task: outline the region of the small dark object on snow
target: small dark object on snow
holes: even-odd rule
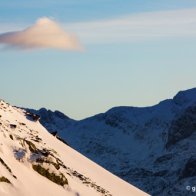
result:
[[[13,124],[10,124],[10,128],[14,129],[18,126],[17,125]]]
[[[55,131],[53,132],[50,133],[54,136],[57,136],[57,131]]]

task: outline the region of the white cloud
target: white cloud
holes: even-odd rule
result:
[[[66,33],[59,25],[59,24],[48,18],[41,18],[32,26],[22,31],[9,32],[1,34],[0,35],[0,43],[9,47],[13,47],[23,49],[28,49],[47,48],[63,49],[68,50],[82,50],[82,47],[77,39],[74,35]]]
[[[126,42],[141,41],[169,37],[196,37],[196,8],[192,8],[194,9],[190,9],[167,11],[151,12],[135,14],[130,15],[114,19],[97,21],[84,22],[80,22],[66,25],[66,28],[75,32],[79,35],[80,39],[87,43],[107,43]]]

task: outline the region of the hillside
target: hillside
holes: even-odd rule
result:
[[[13,107],[1,100],[0,103],[0,196],[7,196],[52,196],[56,195],[61,196],[92,196],[96,195],[115,196],[132,196],[143,196],[148,194],[143,192],[110,173],[77,152],[50,134],[39,122],[39,117],[16,107]]]

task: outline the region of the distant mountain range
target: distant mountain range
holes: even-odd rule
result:
[[[167,195],[178,196],[187,196],[193,194],[191,190],[186,190],[196,185],[196,88],[184,91],[181,91],[172,99],[165,100],[154,106],[148,107],[115,107],[104,113],[99,114],[86,119],[77,121],[70,118],[58,111],[53,112],[44,108],[37,110],[28,110],[41,116],[40,122],[49,132],[57,134],[62,140],[81,153],[123,179],[147,192],[152,195],[167,196]]]

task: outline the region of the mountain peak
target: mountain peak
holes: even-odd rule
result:
[[[193,104],[195,101],[196,103],[196,88],[192,88],[192,89],[181,91],[176,94],[173,99],[175,103],[176,104],[180,106],[187,106]]]

